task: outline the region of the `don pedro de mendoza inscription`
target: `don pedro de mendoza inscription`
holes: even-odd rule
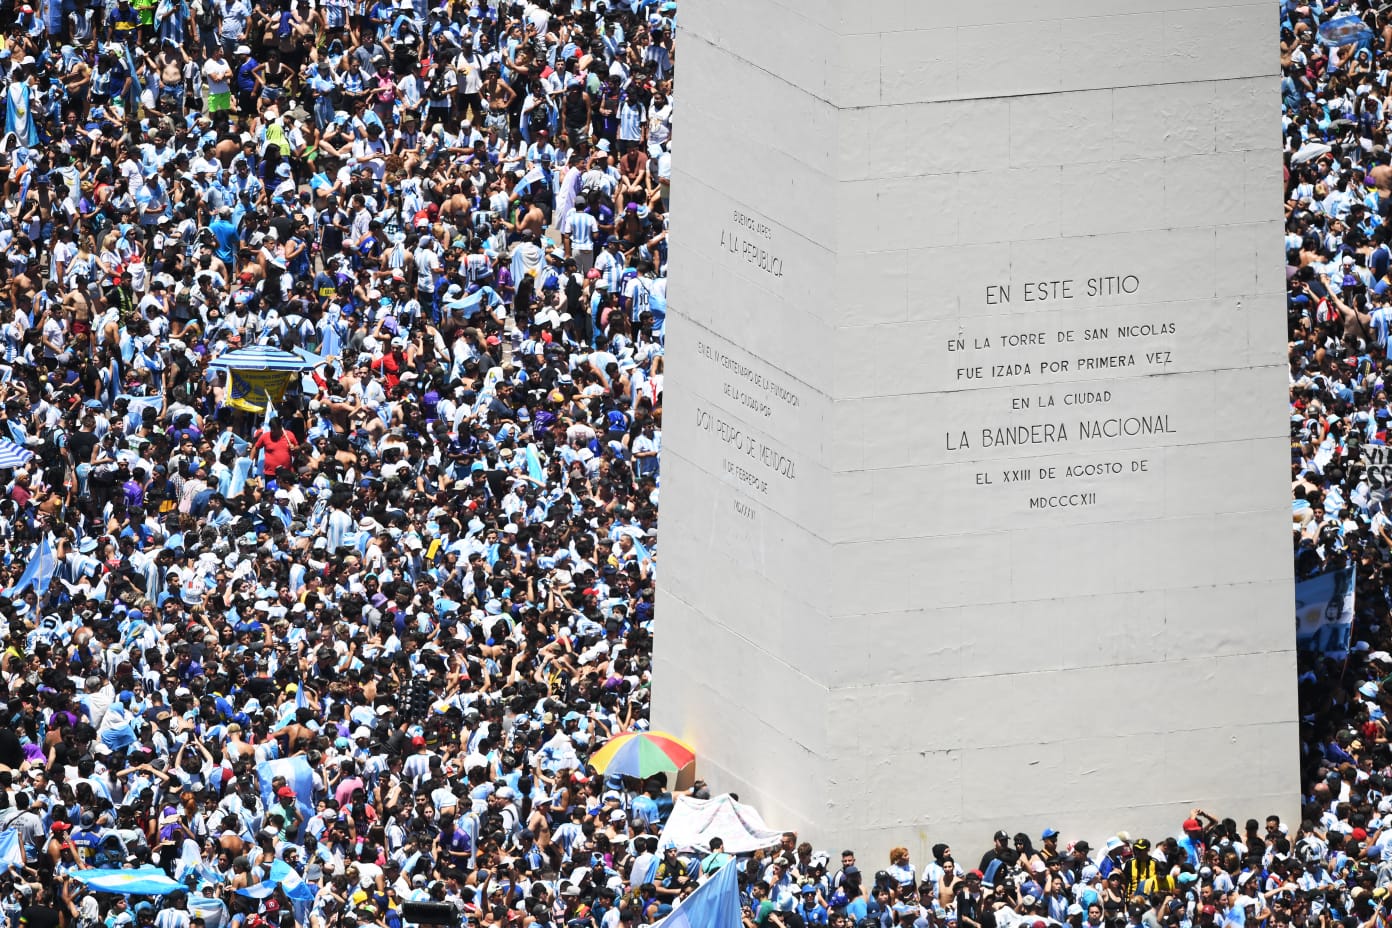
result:
[[[724,417],[719,410],[697,406],[697,425],[699,430],[717,440],[722,451],[720,472],[746,489],[763,496],[768,494],[771,482],[796,480],[797,462],[785,449],[775,443],[757,436],[738,423]],[[697,357],[721,371],[721,398],[740,408],[740,415],[750,414],[768,421],[776,412],[798,410],[803,401],[795,385],[781,373],[743,358],[732,346],[715,344],[709,337],[696,342]],[[753,518],[754,510],[736,500],[736,511],[746,518]]]

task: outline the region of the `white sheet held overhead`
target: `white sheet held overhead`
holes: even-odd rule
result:
[[[779,843],[781,832],[770,829],[753,807],[736,801],[727,793],[710,799],[697,799],[685,796],[678,797],[660,837],[661,848],[675,847],[683,851],[691,850],[708,851],[710,838],[717,837],[722,839],[725,853],[740,854],[774,846]]]

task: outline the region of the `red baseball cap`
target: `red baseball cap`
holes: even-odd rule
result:
[[[1182,827],[1185,832],[1202,831],[1202,826],[1198,820],[1193,818],[1189,818],[1184,821]]]
[[[277,796],[284,798],[294,798],[296,794],[293,789],[287,786],[283,786],[277,790]]]

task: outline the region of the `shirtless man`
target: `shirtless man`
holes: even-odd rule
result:
[[[1373,343],[1376,339],[1372,325],[1371,315],[1345,303],[1340,297],[1327,275],[1320,275],[1321,282],[1323,283],[1332,303],[1339,314],[1343,328],[1345,340],[1351,343],[1361,340],[1369,344]]]
[[[503,81],[496,66],[491,66],[484,71],[481,93],[487,109],[484,123],[487,128],[494,129],[501,137],[507,137],[509,129],[509,110],[516,98],[516,93],[507,82]]]
[[[37,293],[37,281],[26,265],[16,265],[12,256],[12,271],[13,275],[10,282],[10,290],[9,297],[11,306],[27,306]]]
[[[225,168],[230,166],[233,160],[242,150],[242,143],[236,137],[228,137],[220,140],[215,147],[216,156]]]
[[[470,198],[461,190],[458,181],[451,181],[447,189],[445,199],[440,208],[440,220],[449,224],[455,228],[467,228],[471,211],[471,205]]]
[[[526,198],[519,207],[519,215],[516,223],[507,224],[508,228],[522,236],[533,234],[540,238],[545,229],[545,214],[535,198]],[[537,194],[538,197],[545,194]]]
[[[166,101],[173,101],[173,114],[182,119],[184,108],[184,68],[189,59],[182,49],[172,41],[166,39],[154,61],[160,73],[159,103],[161,107]]]
[[[80,275],[75,278],[75,287],[63,296],[62,305],[71,317],[71,334],[74,347],[77,351],[90,355],[95,349],[93,338],[93,310],[86,291],[88,282],[84,275]]]

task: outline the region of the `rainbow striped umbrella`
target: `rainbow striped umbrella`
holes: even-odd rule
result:
[[[619,775],[641,779],[664,773],[675,773],[694,762],[696,755],[690,746],[669,734],[661,732],[630,732],[618,736],[610,740],[591,756],[590,763],[599,772],[606,775]]]

